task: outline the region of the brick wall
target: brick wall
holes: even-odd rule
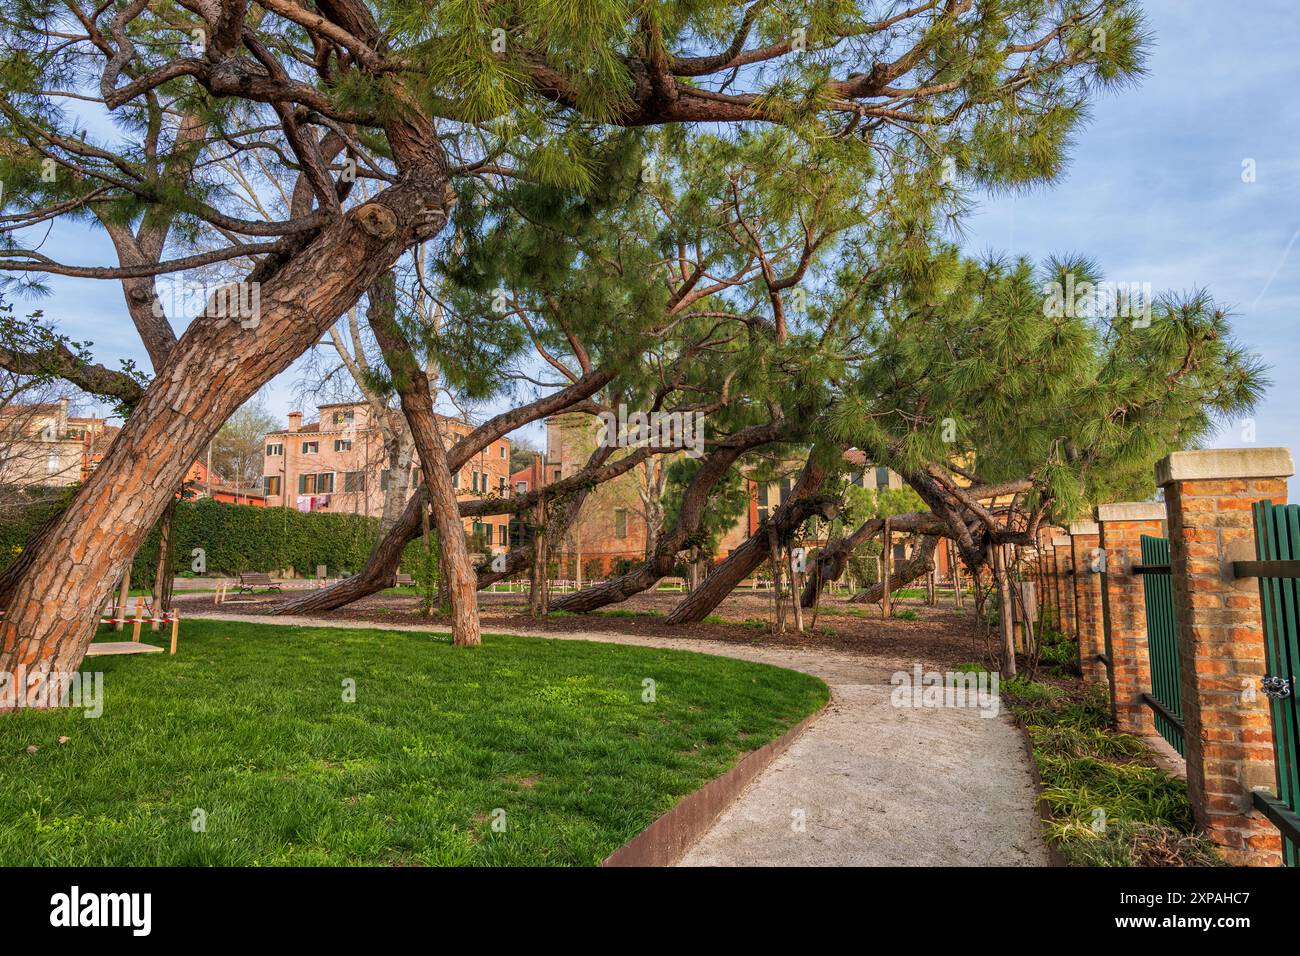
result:
[[[1097,655],[1105,652],[1105,641],[1102,602],[1102,575],[1094,570],[1100,549],[1100,528],[1095,522],[1078,522],[1070,525],[1071,551],[1075,573],[1072,579],[1080,662],[1084,683],[1089,687],[1107,685],[1107,671],[1104,663],[1097,659]]]
[[[1109,678],[1113,714],[1119,728],[1130,733],[1150,734],[1155,732],[1153,714],[1141,696],[1151,688],[1150,663],[1147,641],[1144,586],[1141,576],[1132,573],[1132,567],[1141,563],[1141,535],[1165,536],[1165,508],[1158,502],[1103,504],[1097,508],[1100,547],[1106,552],[1106,568],[1101,584],[1106,653],[1110,661]]]
[[[1189,794],[1197,821],[1221,848],[1229,862],[1240,865],[1279,865],[1281,845],[1277,830],[1252,806],[1251,789],[1276,787],[1273,743],[1268,701],[1258,688],[1265,671],[1265,646],[1257,579],[1234,579],[1231,562],[1256,558],[1251,505],[1262,498],[1284,504],[1287,493],[1286,477],[1293,473],[1291,455],[1286,449],[1236,449],[1174,453],[1156,466],[1156,477],[1166,496],[1180,662],[1180,682],[1185,727]]]

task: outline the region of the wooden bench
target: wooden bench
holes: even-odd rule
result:
[[[254,589],[259,587],[277,591],[283,590],[281,585],[271,579],[268,573],[262,572],[239,573],[239,582],[236,590],[241,593],[254,593]]]
[[[411,575],[403,573],[398,573],[395,577],[395,586],[411,586],[415,583]]]

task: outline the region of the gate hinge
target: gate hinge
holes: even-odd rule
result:
[[[1265,696],[1273,700],[1284,699],[1291,696],[1293,689],[1293,678],[1267,675],[1261,679],[1261,688]]]

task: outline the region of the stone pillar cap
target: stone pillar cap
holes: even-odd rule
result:
[[[1099,525],[1094,521],[1082,521],[1078,522],[1072,522],[1069,526],[1069,530],[1070,534],[1076,536],[1095,535],[1099,533]]]
[[[1051,544],[1054,547],[1066,547],[1070,545],[1070,537],[1053,537]]]
[[[1156,484],[1162,487],[1174,482],[1186,480],[1210,480],[1244,478],[1285,478],[1295,474],[1291,452],[1286,447],[1264,448],[1210,449],[1174,452],[1158,462],[1154,469]]]
[[[1098,522],[1102,523],[1114,521],[1140,521],[1167,520],[1167,514],[1166,505],[1162,502],[1122,502],[1098,505],[1096,509],[1096,517]]]

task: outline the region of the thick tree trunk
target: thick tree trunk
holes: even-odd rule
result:
[[[383,491],[384,495],[379,530],[380,537],[385,535],[400,522],[406,504],[411,494],[410,474],[413,457],[413,446],[404,432],[386,443],[387,475]]]
[[[477,578],[470,558],[445,444],[433,408],[433,399],[427,377],[412,353],[411,347],[396,321],[395,280],[391,273],[387,273],[370,286],[367,318],[387,364],[419,457],[430,504],[431,518],[438,533],[442,576],[446,580],[451,608],[453,644],[472,647],[481,643],[477,602]]]
[[[550,611],[549,590],[549,564],[548,531],[546,527],[546,509],[544,502],[539,504],[535,519],[535,527],[533,545],[533,561],[531,569],[528,608],[529,616],[536,619],[546,616]]]
[[[40,666],[53,673],[77,669],[94,634],[101,601],[182,482],[189,465],[226,420],[263,385],[290,365],[410,244],[439,232],[455,197],[445,177],[426,169],[426,175],[407,178],[331,225],[284,262],[259,266],[250,281],[260,281],[261,311],[255,326],[245,325],[239,317],[199,315],[176,344],[105,457],[39,548],[40,553],[12,590],[0,632],[0,670],[15,672],[20,665]]]
[[[741,581],[751,576],[768,556],[767,527],[761,527],[710,572],[707,578],[680,603],[664,621],[671,624],[696,623],[708,616],[736,587]],[[800,526],[810,517],[817,515],[830,520],[839,512],[838,500],[818,494],[829,474],[816,459],[810,459],[787,499],[768,519],[778,534],[784,536]]]

